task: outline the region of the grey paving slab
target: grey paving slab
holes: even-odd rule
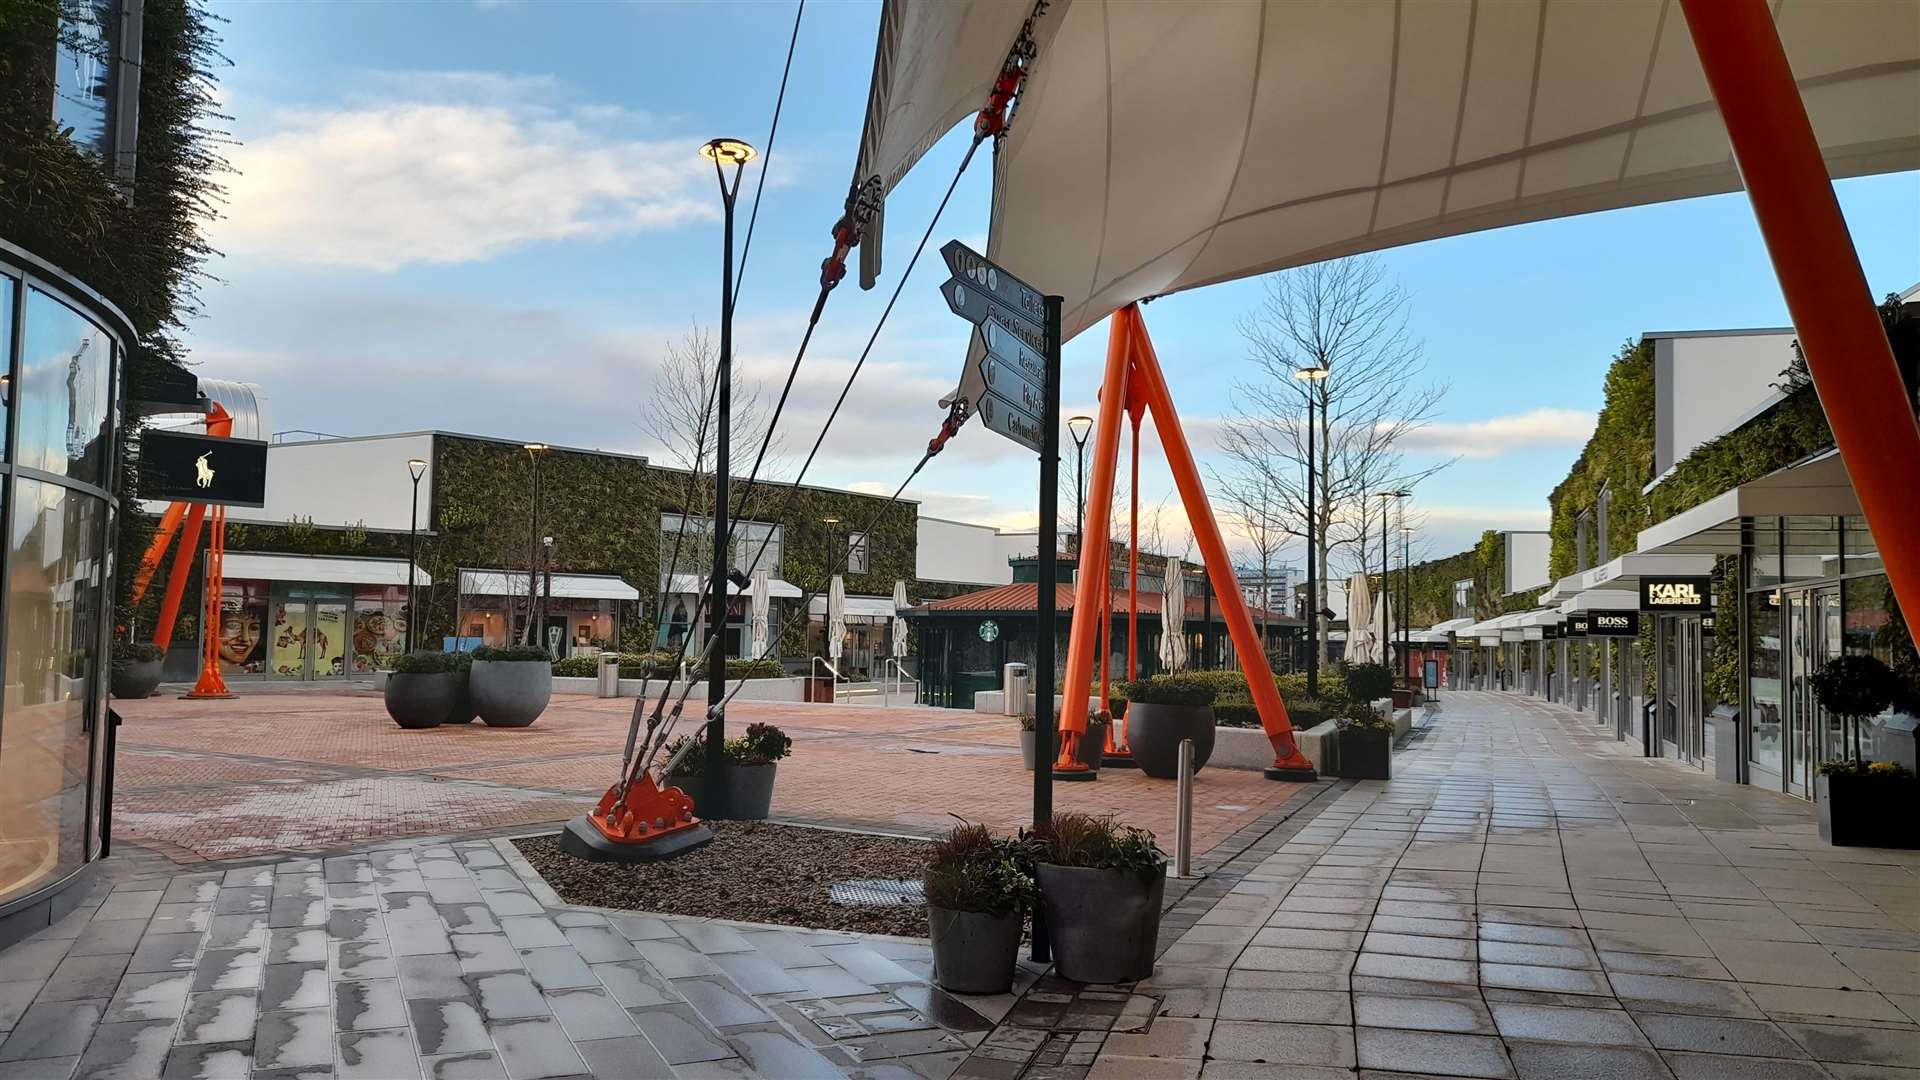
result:
[[[490,1026],[499,1056],[512,1080],[542,1080],[546,1078],[578,1076],[585,1072],[585,1062],[558,1022],[550,1017],[510,1020]]]
[[[191,995],[186,1001],[176,1042],[182,1045],[243,1042],[251,1039],[259,1019],[259,1001],[257,992],[252,990],[224,990]]]
[[[332,987],[332,1014],[335,1029],[341,1031],[368,1031],[400,1026],[406,1024],[407,1008],[398,979],[373,979],[360,981],[334,983]]]
[[[631,1010],[631,1015],[642,1032],[664,1060],[675,1066],[692,1062],[709,1061],[736,1056],[732,1048],[707,1026],[692,1007],[683,1003],[660,1005]]]
[[[439,1056],[424,1056],[419,1060],[425,1080],[508,1080],[504,1066],[497,1055],[489,1050]]]
[[[100,1021],[106,1004],[104,1000],[47,1002],[35,1004],[26,1011],[0,1045],[0,1061],[18,1061],[81,1055]]]
[[[672,1068],[644,1036],[635,1035],[631,1037],[590,1041],[575,1045],[592,1075],[601,1080],[621,1080],[625,1078],[647,1078],[672,1076]]]
[[[250,1034],[244,1041],[213,1044],[176,1044],[170,1049],[161,1076],[162,1080],[245,1080],[250,1075],[253,1058],[253,1044]]]
[[[577,1042],[634,1035],[638,1030],[627,1010],[605,990],[600,988],[580,988],[545,991],[547,1004],[570,1038]]]
[[[457,998],[435,1000],[411,999],[406,1004],[420,1052],[424,1055],[446,1055],[489,1051],[493,1047],[484,1020],[472,1001]]]
[[[417,1080],[421,1075],[419,1060],[407,1029],[403,1027],[373,1031],[346,1031],[336,1035],[336,1053],[334,1073],[337,1080]]]

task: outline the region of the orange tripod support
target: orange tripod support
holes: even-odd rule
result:
[[[1102,593],[1111,594],[1107,576],[1109,513],[1117,465],[1120,422],[1132,397],[1142,401],[1153,420],[1212,583],[1220,592],[1220,607],[1266,733],[1276,753],[1268,778],[1310,780],[1316,776],[1312,764],[1299,752],[1287,712],[1267,664],[1262,645],[1237,583],[1228,553],[1137,304],[1131,304],[1113,313],[1100,406],[1094,429],[1095,448],[1089,514],[1082,540],[1081,572],[1077,583],[1064,685],[1060,755],[1053,772],[1063,778],[1079,778],[1089,771],[1078,759],[1078,742],[1086,731],[1093,658]],[[1099,574],[1084,571],[1088,566],[1101,568]]]
[[[211,516],[206,583],[207,604],[202,628],[204,640],[202,672],[187,698],[232,698],[218,666],[219,639],[222,605],[225,523],[225,507],[214,506],[210,515],[208,504],[174,502],[165,511],[138,569],[131,596],[136,603],[143,598],[177,534],[181,539],[168,577],[152,642],[164,649],[170,645],[203,526]],[[205,421],[208,434],[217,437],[231,437],[233,420],[223,407],[214,402]]]

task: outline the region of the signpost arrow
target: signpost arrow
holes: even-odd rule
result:
[[[977,405],[978,416],[987,428],[1037,452],[1041,451],[1045,428],[1042,421],[1022,408],[989,390]]]
[[[1018,313],[1043,333],[1046,317],[1044,296],[1036,289],[1000,268],[955,239],[942,246],[941,253],[954,277],[968,282],[985,295]]]

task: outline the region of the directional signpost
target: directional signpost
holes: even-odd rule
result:
[[[1055,722],[1053,696],[1049,691],[1054,667],[1057,578],[1057,502],[1059,457],[1061,297],[1045,295],[955,240],[940,249],[953,276],[940,287],[949,308],[976,328],[955,397],[989,429],[1041,455],[1039,493],[1040,549],[1034,683],[1042,689],[1033,695],[1036,736],[1033,805],[1034,827],[1043,829],[1051,818]],[[1044,923],[1036,918],[1032,936],[1032,959],[1045,962],[1051,949]]]

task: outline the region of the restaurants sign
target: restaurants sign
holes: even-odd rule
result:
[[[1589,635],[1603,637],[1638,637],[1640,628],[1638,611],[1595,611],[1590,613]]]
[[[172,429],[148,428],[141,433],[138,446],[141,497],[150,500],[259,507],[264,506],[268,443],[260,441],[218,437]]]
[[[1700,612],[1710,609],[1712,596],[1711,579],[1706,576],[1682,576],[1678,577],[1644,577],[1640,579],[1640,610],[1646,612]]]

